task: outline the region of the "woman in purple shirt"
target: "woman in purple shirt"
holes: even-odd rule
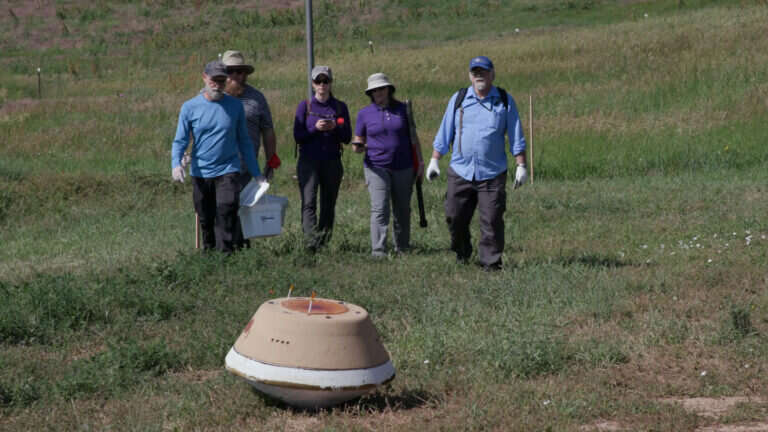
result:
[[[335,205],[343,173],[343,166],[341,160],[341,144],[350,142],[351,136],[350,120],[347,105],[334,97],[331,91],[332,75],[331,69],[326,66],[315,66],[311,73],[315,95],[309,104],[305,101],[300,102],[295,113],[294,126],[294,137],[299,149],[297,168],[302,210],[302,225],[307,249],[313,252],[327,243],[330,239],[335,217]],[[319,222],[317,216],[317,206],[318,188],[320,193],[320,207]]]
[[[424,169],[420,151],[412,143],[406,105],[394,98],[395,87],[384,73],[375,73],[368,78],[368,86],[365,92],[370,98],[372,103],[360,110],[357,116],[354,142],[354,151],[360,153],[365,152],[364,161],[364,171],[371,201],[371,212],[370,225],[372,249],[372,255],[379,257],[387,255],[387,235],[390,212],[390,200],[392,205],[394,249],[396,253],[407,251],[410,246],[410,205],[414,175],[421,175]],[[414,164],[414,157],[419,160]],[[416,174],[413,167],[418,167]]]

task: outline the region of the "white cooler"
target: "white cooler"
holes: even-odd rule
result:
[[[270,195],[264,195],[254,206],[241,206],[239,210],[239,214],[244,238],[273,236],[281,234],[285,215],[285,209],[288,204],[288,198]]]
[[[244,238],[262,237],[279,235],[281,232],[285,214],[285,209],[288,204],[288,198],[264,194],[269,187],[269,184],[265,182],[261,184],[252,179],[241,192],[239,214]]]

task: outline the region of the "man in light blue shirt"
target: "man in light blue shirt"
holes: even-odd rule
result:
[[[433,144],[433,153],[427,172],[428,181],[440,175],[438,160],[451,150],[452,156],[447,172],[446,217],[451,235],[451,249],[456,253],[458,262],[467,263],[472,253],[469,225],[476,207],[479,208],[481,236],[478,248],[478,263],[486,270],[500,270],[502,265],[501,257],[504,247],[504,229],[503,214],[506,209],[506,195],[507,157],[505,149],[505,133],[509,138],[509,152],[516,158],[515,189],[527,181],[525,157],[526,145],[521,123],[514,100],[505,90],[491,85],[496,77],[492,61],[483,55],[470,59],[469,78],[472,85],[467,89],[463,89],[452,96]]]
[[[238,151],[242,154],[249,171],[260,182],[264,181],[254,152],[254,148],[248,133],[243,105],[237,98],[224,94],[227,72],[226,66],[218,60],[206,64],[203,74],[204,91],[183,104],[179,116],[176,134],[172,146],[172,176],[175,181],[184,182],[185,174],[182,158],[190,140],[194,140],[194,146],[190,153],[190,175],[193,181],[193,198],[195,209],[199,216],[204,249],[217,249],[226,253],[233,252],[233,236],[238,215],[239,201],[239,188],[237,183],[241,164]]]

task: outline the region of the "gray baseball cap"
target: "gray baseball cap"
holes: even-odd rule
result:
[[[312,80],[316,80],[319,75],[326,75],[329,79],[329,80],[333,81],[332,72],[330,67],[326,66],[316,66],[312,69],[311,74]]]
[[[220,60],[217,60],[207,63],[204,69],[204,73],[210,78],[213,78],[221,76],[226,77],[228,76],[226,66]]]

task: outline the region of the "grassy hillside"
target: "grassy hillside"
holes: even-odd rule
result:
[[[424,185],[429,229],[413,228],[414,253],[381,261],[369,259],[368,204],[360,157],[348,151],[333,241],[319,256],[303,254],[291,130],[294,107],[306,93],[302,4],[274,8],[278,2],[125,1],[87,2],[74,0],[50,2],[0,1],[0,80],[0,407],[0,429],[235,430],[707,430],[756,424],[768,417],[768,397],[764,377],[768,363],[767,182],[768,42],[764,36],[768,9],[762,1],[475,0],[427,2],[315,1],[316,63],[334,67],[334,92],[354,113],[368,103],[363,91],[367,75],[382,70],[394,80],[400,96],[414,99],[420,136],[427,150],[452,92],[467,84],[467,61],[476,54],[489,55],[497,66],[497,83],[514,95],[528,135],[530,99],[534,102],[535,183],[508,193],[506,269],[494,275],[454,263],[443,219],[444,178]],[[242,49],[257,71],[249,80],[266,94],[273,111],[282,165],[273,189],[291,200],[284,235],[254,241],[256,247],[227,259],[195,253],[191,186],[170,183],[169,157],[179,106],[199,90],[201,65],[227,49]],[[283,294],[292,283],[301,296],[312,292],[362,305],[370,312],[398,371],[394,383],[376,394],[324,413],[299,412],[263,398],[223,370],[224,355],[261,301]],[[684,405],[694,397],[739,401],[720,411],[689,411]],[[42,97],[38,98],[37,66],[41,68]]]

